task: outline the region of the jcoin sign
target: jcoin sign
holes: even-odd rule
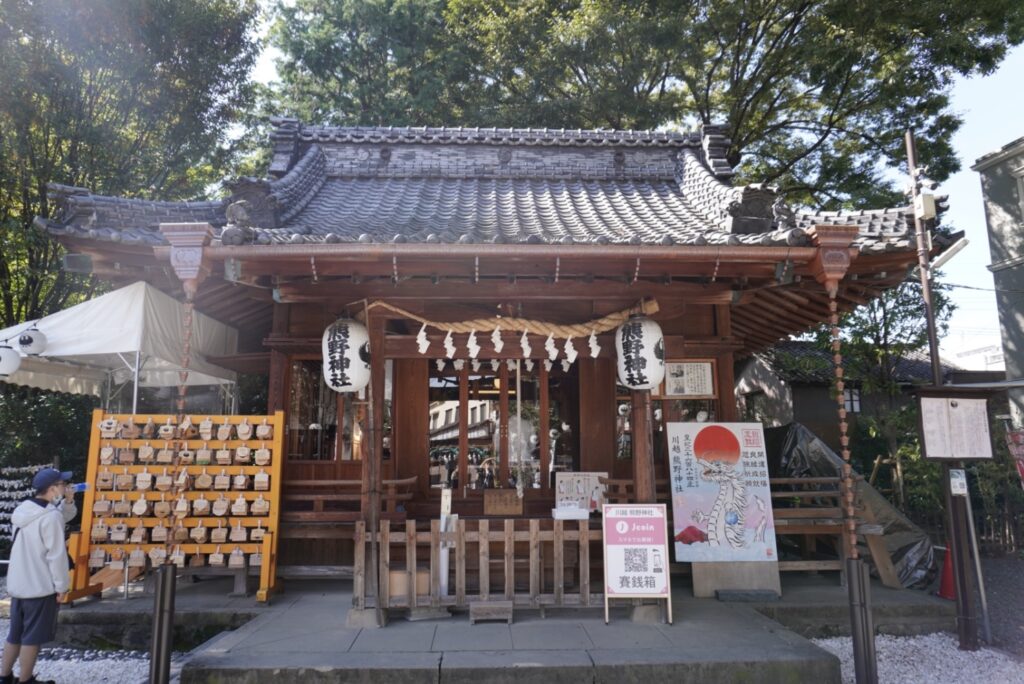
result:
[[[665,504],[605,504],[603,508],[603,526],[605,581],[605,622],[609,622],[609,599],[620,598],[655,598],[667,600],[667,621],[672,622],[666,511]]]

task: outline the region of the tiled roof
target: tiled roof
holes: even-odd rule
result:
[[[780,377],[789,382],[805,384],[831,384],[834,379],[833,361],[831,352],[810,341],[782,341],[759,355]],[[895,381],[900,384],[930,384],[932,380],[930,356],[926,350],[912,350],[897,360],[894,376]],[[865,372],[848,358],[844,362],[844,375],[848,382],[856,383],[863,379]],[[944,382],[951,373],[963,368],[942,358]]]
[[[268,179],[241,178],[231,184],[232,198],[224,202],[181,203],[145,201],[96,196],[83,189],[54,186],[51,191],[62,210],[54,220],[38,219],[37,225],[57,235],[151,245],[164,244],[157,225],[162,222],[208,221],[224,244],[352,242],[470,242],[686,245],[805,245],[805,230],[818,224],[853,224],[862,227],[858,245],[867,252],[911,249],[908,208],[869,211],[809,213],[790,210],[769,186],[731,186],[732,169],[724,158],[729,144],[721,129],[707,125],[699,132],[606,131],[527,129],[410,128],[305,126],[292,119],[275,119],[270,175]]]

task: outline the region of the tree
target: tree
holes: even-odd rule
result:
[[[1024,5],[1014,0],[981,0],[967,4],[927,0],[909,4],[895,0],[700,0],[685,2],[665,0],[497,0],[299,0],[280,4],[273,42],[283,53],[278,95],[285,110],[318,122],[382,124],[646,128],[695,123],[726,123],[733,142],[729,157],[744,179],[778,184],[793,202],[836,208],[843,205],[886,204],[899,200],[884,170],[903,164],[902,132],[910,126],[917,130],[920,156],[930,164],[932,177],[940,181],[960,167],[950,141],[961,122],[949,107],[948,93],[954,74],[990,73],[1010,46],[1024,41]]]
[[[445,40],[444,0],[298,0],[278,5],[277,19],[271,30],[271,40],[284,54],[278,66],[283,85],[269,93],[268,106],[299,116],[308,121],[350,125],[402,125],[444,123],[460,116],[459,107],[445,99],[455,90],[445,86],[458,78],[458,66],[452,58],[458,51]]]
[[[253,34],[257,17],[256,0],[144,0],[128,3],[112,0],[5,0],[0,6],[0,325],[7,326],[61,309],[89,292],[97,283],[60,271],[61,246],[32,227],[33,217],[52,214],[46,184],[53,182],[87,187],[97,193],[165,199],[190,199],[202,194],[210,183],[221,178],[232,149],[224,146],[229,125],[252,99],[248,76],[259,46]]]

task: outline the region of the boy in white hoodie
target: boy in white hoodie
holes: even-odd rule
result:
[[[73,502],[68,508],[62,507],[71,473],[46,467],[35,475],[32,483],[36,496],[21,503],[12,514],[15,537],[11,552],[7,583],[8,592],[12,598],[10,612],[10,631],[5,644],[0,672],[0,684],[12,683],[15,659],[20,663],[19,682],[42,682],[34,677],[34,669],[40,646],[55,639],[58,603],[69,588],[70,579],[64,532],[67,512],[74,516]]]

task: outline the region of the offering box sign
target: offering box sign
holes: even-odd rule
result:
[[[667,598],[669,594],[669,561],[667,553],[667,533],[666,510],[664,504],[606,504],[603,509],[606,598],[632,598],[655,597]]]
[[[760,423],[668,423],[667,427],[669,443],[673,514],[675,558],[677,562],[778,561],[763,430]]]

